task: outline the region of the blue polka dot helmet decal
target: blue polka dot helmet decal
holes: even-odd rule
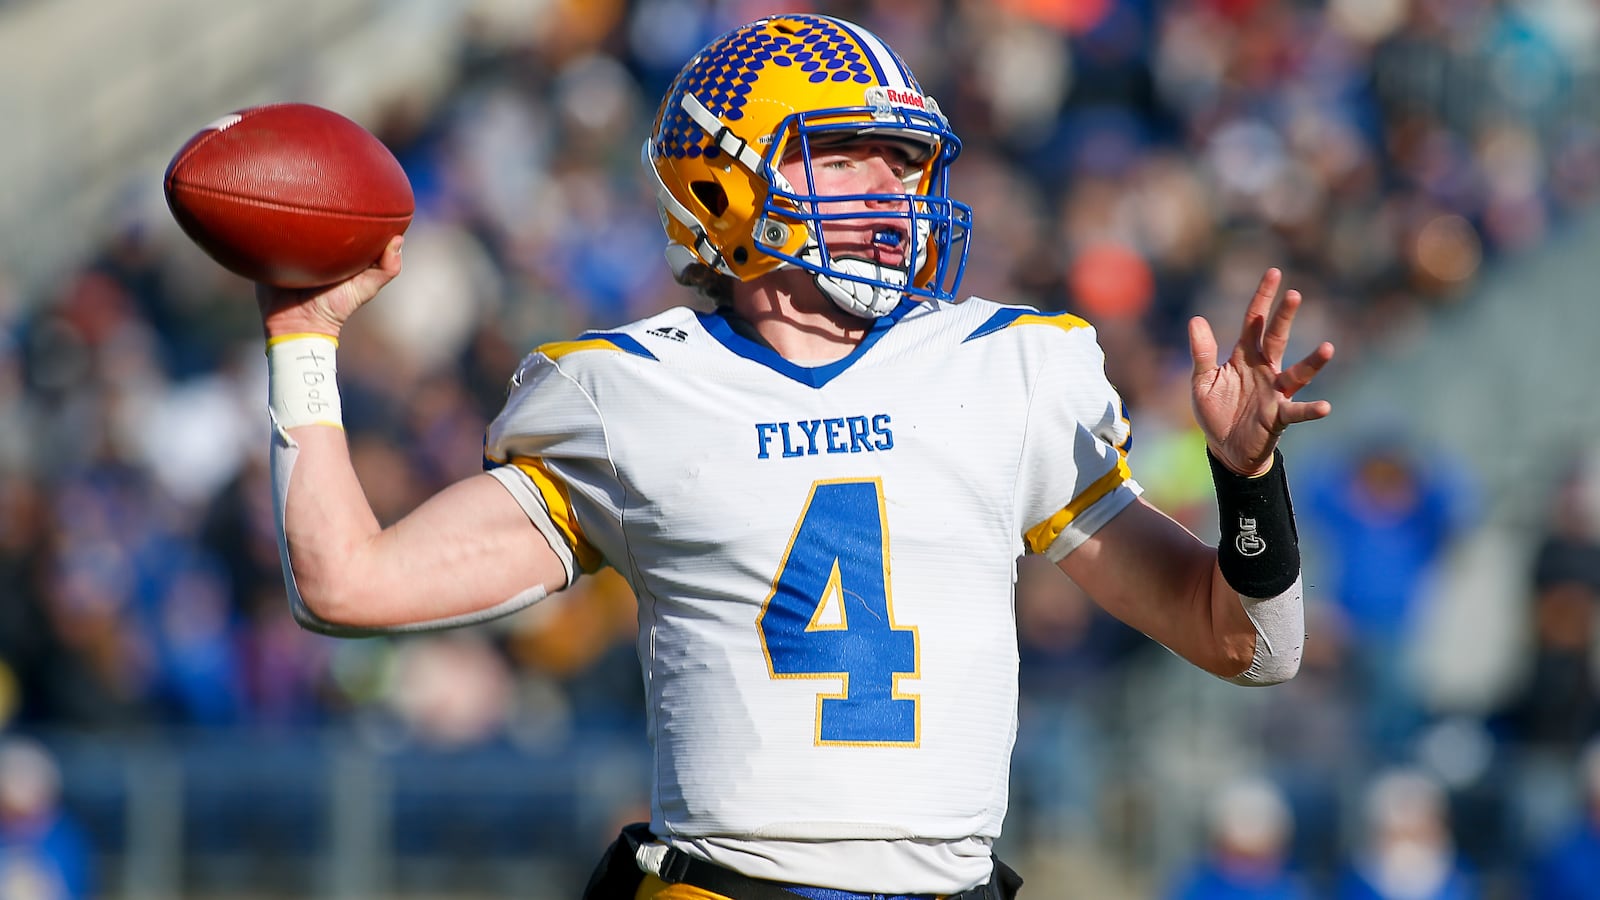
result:
[[[948,167],[961,148],[937,103],[925,94],[903,60],[879,38],[857,25],[836,18],[799,14],[762,18],[717,37],[684,66],[666,93],[643,152],[645,166],[654,176],[675,275],[695,263],[744,281],[786,265],[923,298],[953,298],[964,267],[972,210],[948,198]],[[821,222],[841,216],[822,212],[822,200],[803,185],[789,185],[775,170],[786,158],[810,158],[813,146],[857,138],[869,138],[905,145],[914,165],[906,180],[907,195],[852,195],[854,201],[891,200],[906,221],[895,229],[913,241],[915,253],[907,253],[903,276],[841,268],[828,255]]]

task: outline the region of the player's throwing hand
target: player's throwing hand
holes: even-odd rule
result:
[[[342,282],[327,286],[302,289],[285,289],[257,283],[256,295],[267,336],[310,333],[338,335],[348,319],[400,273],[402,237],[396,236],[390,240],[382,255],[374,264]]]

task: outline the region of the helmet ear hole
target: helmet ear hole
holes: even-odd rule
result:
[[[723,188],[715,182],[709,181],[695,181],[689,187],[698,201],[715,217],[720,218],[727,210],[729,206],[729,199]]]

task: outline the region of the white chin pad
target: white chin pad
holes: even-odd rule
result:
[[[891,312],[905,295],[904,288],[908,280],[907,270],[899,266],[885,265],[853,257],[828,259],[825,268],[843,275],[883,282],[893,287],[884,287],[822,273],[816,274],[814,279],[820,290],[841,308],[853,315],[865,318],[876,318]],[[916,222],[915,259],[910,271],[919,271],[927,258],[927,245],[931,227],[924,219]],[[799,255],[808,262],[821,264],[821,252],[813,242],[803,249]]]
[[[815,276],[815,283],[836,305],[855,316],[866,318],[877,318],[893,310],[904,296],[904,291],[897,287],[881,287],[858,281],[820,273]],[[877,280],[902,287],[906,281],[906,274],[902,269],[853,258],[831,260],[830,269],[847,275]]]

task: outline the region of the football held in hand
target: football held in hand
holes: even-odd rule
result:
[[[226,115],[197,132],[178,150],[167,168],[163,185],[170,210],[185,233],[219,264],[246,279],[285,288],[308,288],[344,280],[377,261],[389,239],[408,229],[414,212],[414,195],[403,168],[381,141],[356,122],[330,110],[304,103],[277,103],[253,107]]]

